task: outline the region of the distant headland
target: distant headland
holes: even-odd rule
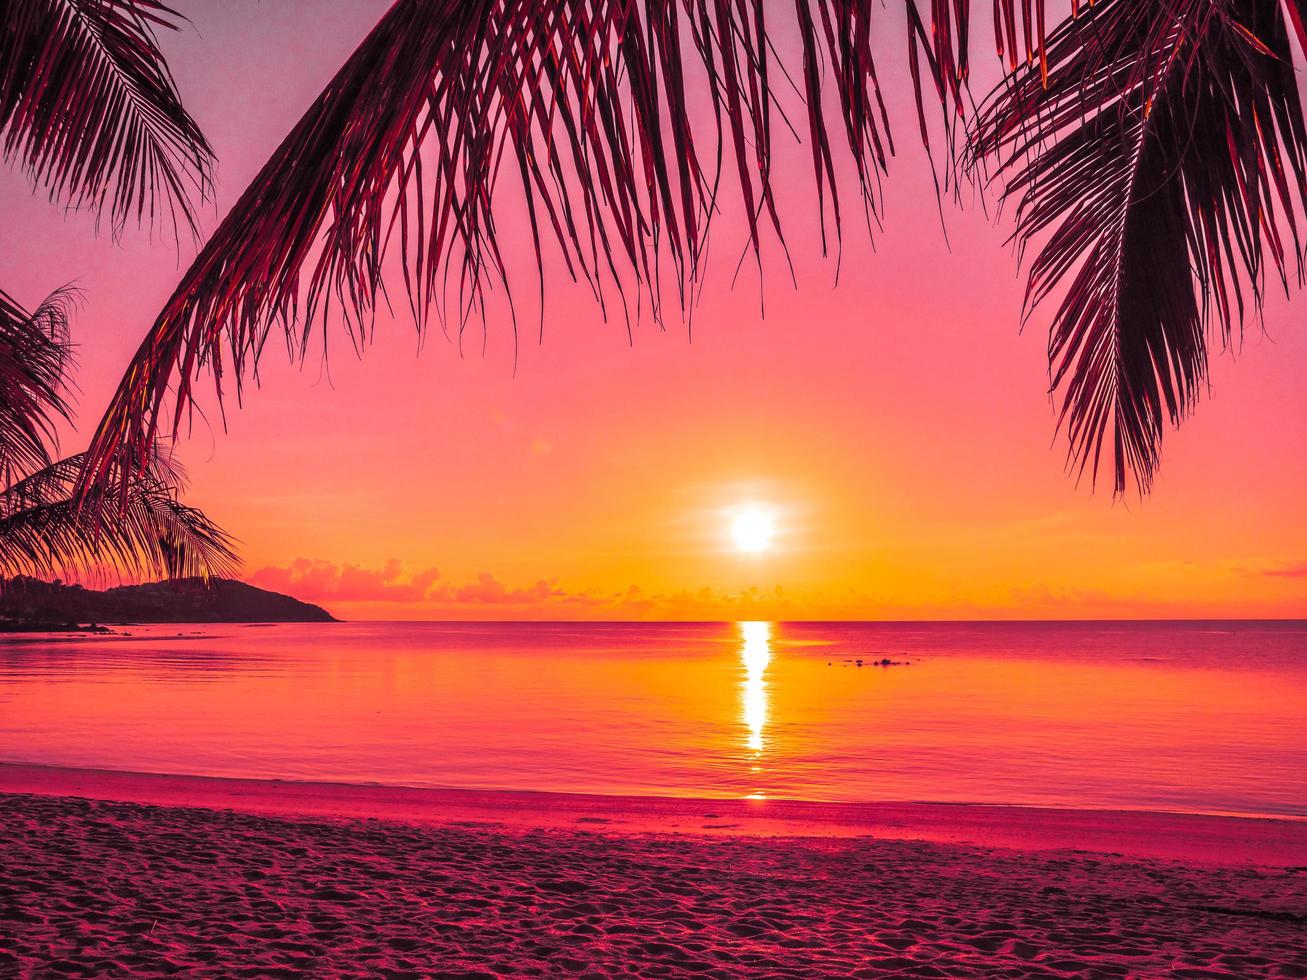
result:
[[[235,580],[191,578],[123,586],[100,590],[24,577],[0,581],[0,632],[39,631],[82,626],[186,622],[334,622],[336,618],[319,606]]]

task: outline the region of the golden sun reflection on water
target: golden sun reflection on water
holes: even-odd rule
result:
[[[741,639],[740,655],[744,673],[741,691],[741,713],[746,732],[745,742],[756,763],[750,766],[752,772],[761,772],[760,761],[766,746],[764,734],[768,716],[768,694],[765,675],[772,658],[771,643],[772,623],[755,621],[738,623]],[[763,793],[751,793],[750,798],[761,798]]]
[[[929,799],[951,802],[1307,816],[1301,718],[1307,714],[1307,628],[1292,624],[748,624],[288,624],[259,630],[217,625],[209,634],[179,637],[176,624],[132,628],[129,640],[0,638],[0,759],[42,764],[225,777],[615,795],[854,801]],[[846,657],[910,660],[912,666],[858,670]]]

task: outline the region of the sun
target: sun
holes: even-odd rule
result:
[[[775,529],[773,516],[760,508],[749,507],[737,513],[731,524],[731,535],[738,549],[750,553],[759,553],[769,549]]]

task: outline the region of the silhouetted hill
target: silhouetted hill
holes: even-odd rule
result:
[[[171,622],[333,622],[335,618],[322,608],[282,594],[260,589],[239,581],[215,578],[206,583],[199,578],[184,579],[110,588],[102,591],[20,577],[5,582],[0,590],[0,628],[49,628],[71,623],[84,624],[166,623]]]

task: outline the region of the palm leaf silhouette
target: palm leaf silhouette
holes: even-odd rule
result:
[[[101,502],[79,502],[74,499],[77,478],[86,463],[83,455],[52,461],[56,419],[71,420],[71,408],[62,396],[71,359],[67,318],[75,293],[64,289],[51,296],[31,315],[0,292],[0,499],[0,577],[22,576],[96,578],[112,570],[137,575],[207,578],[229,572],[236,566],[232,539],[200,511],[182,504],[177,498],[186,476],[172,460],[154,451],[144,460],[132,462],[129,473],[113,476],[125,489],[111,510]]]
[[[125,505],[105,513],[79,505],[72,496],[84,459],[79,454],[56,462],[0,491],[0,575],[96,579],[111,570],[142,576],[176,578],[227,575],[237,566],[231,538],[199,510],[182,504],[177,496],[184,479],[175,466],[156,457],[135,467],[125,480]]]
[[[54,200],[108,214],[115,235],[131,219],[152,225],[165,216],[176,226],[179,218],[195,231],[191,195],[208,191],[212,155],[207,142],[180,102],[154,36],[155,27],[175,27],[176,14],[157,0],[8,0],[0,17],[0,149],[6,160],[16,161]],[[151,448],[114,478],[123,489],[114,511],[73,499],[77,477],[84,467],[83,455],[53,462],[57,419],[72,420],[64,394],[71,357],[67,314],[76,294],[67,288],[54,294],[31,314],[0,291],[0,486],[0,575],[96,577],[111,569],[137,574],[207,577],[230,570],[236,564],[231,539],[200,511],[176,499],[184,474]]]
[[[824,238],[829,217],[837,240],[843,223],[834,156],[847,153],[859,177],[864,206],[873,214],[893,144],[872,53],[872,0],[796,0],[791,9],[756,0],[562,0],[398,0],[292,130],[201,251],[144,339],[93,438],[78,493],[86,498],[116,486],[167,427],[177,432],[193,403],[197,377],[211,372],[220,402],[228,383],[239,399],[273,333],[301,358],[334,306],[356,348],[365,345],[383,286],[384,258],[393,247],[419,330],[432,313],[460,333],[491,285],[508,285],[492,207],[504,171],[517,173],[540,270],[543,241],[555,241],[571,276],[588,281],[605,309],[647,286],[657,313],[662,255],[682,306],[692,303],[724,169],[732,172],[755,256],[767,232],[785,244],[773,197],[773,132],[790,126],[771,90],[791,77],[803,96]],[[1293,209],[1268,207],[1267,180],[1281,202],[1304,197],[1296,166],[1302,111],[1287,82],[1291,53],[1277,0],[1111,0],[1069,5],[1071,17],[1047,36],[1045,0],[995,0],[995,35],[1009,78],[972,126],[968,150],[997,162],[1023,203],[1019,238],[1030,241],[1081,205],[1088,210],[1033,270],[1032,302],[1063,286],[1086,312],[1116,307],[1119,313],[1075,315],[1076,302],[1053,322],[1054,383],[1067,388],[1066,420],[1074,458],[1097,469],[1110,431],[1117,490],[1132,471],[1145,489],[1156,467],[1162,424],[1184,417],[1204,376],[1207,352],[1197,327],[1209,296],[1238,303],[1235,266],[1257,278],[1263,241],[1277,253]],[[930,140],[925,103],[933,90],[951,137],[969,110],[970,4],[965,0],[906,0],[909,56],[923,139]],[[1118,269],[1137,261],[1124,304],[1075,279],[1077,258],[1092,252],[1085,237],[1117,227]],[[803,62],[791,75],[778,63],[770,38],[783,9],[792,10]],[[1185,115],[1218,102],[1236,142],[1216,141],[1217,124]],[[1169,38],[1184,52],[1182,70],[1160,67],[1156,55]],[[1138,231],[1152,219],[1166,223],[1152,254]],[[711,127],[695,126],[696,87],[709,102]],[[821,90],[835,84],[839,118],[830,120]],[[1225,173],[1200,174],[1201,162],[1216,154]],[[1284,11],[1300,24],[1300,0],[1284,0]],[[1165,279],[1153,296],[1143,286],[1155,275]]]
[[[0,479],[6,483],[18,475],[49,464],[51,459],[48,447],[55,443],[57,417],[70,418],[70,409],[62,394],[71,357],[67,318],[74,293],[64,289],[47,298],[34,313],[28,313],[0,290]]]
[[[151,224],[163,218],[195,228],[192,197],[205,194],[210,182],[212,151],[201,131],[182,106],[153,32],[176,27],[177,14],[158,0],[6,0],[0,19],[0,148],[6,160],[17,162],[53,200],[107,214],[115,234],[130,220]]]
[[[1096,472],[1107,455],[1116,492],[1132,477],[1146,490],[1157,468],[1165,424],[1178,424],[1194,404],[1207,376],[1209,322],[1226,343],[1241,326],[1246,308],[1260,309],[1268,269],[1287,287],[1288,274],[1302,275],[1302,250],[1295,213],[1307,192],[1307,141],[1286,21],[1278,4],[1248,0],[1160,0],[1149,3],[1100,3],[1049,37],[1047,84],[1036,69],[1024,70],[985,105],[970,135],[973,158],[997,157],[1007,193],[1017,200],[1016,235],[1021,244],[1040,243],[1029,272],[1028,305],[1060,297],[1049,334],[1051,371],[1076,468]]]

